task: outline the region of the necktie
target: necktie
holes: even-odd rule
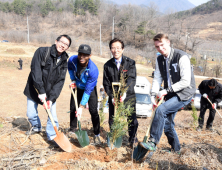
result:
[[[117,60],[116,62],[118,70],[119,70],[120,65],[120,61]]]

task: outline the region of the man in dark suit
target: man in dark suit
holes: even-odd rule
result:
[[[138,126],[138,122],[136,116],[136,98],[135,94],[134,87],[136,83],[136,72],[135,61],[123,55],[124,48],[124,44],[122,40],[115,38],[114,39],[110,41],[109,45],[113,58],[106,62],[104,66],[103,79],[103,84],[105,91],[109,97],[108,102],[109,100],[109,124],[111,128],[111,126],[113,122],[114,108],[114,97],[112,87],[112,82],[120,82],[120,77],[122,73],[126,79],[127,92],[123,94],[120,97],[120,102],[122,102],[127,103],[130,99],[131,104],[130,106],[135,109],[132,115],[128,117],[128,120],[132,120],[131,121],[128,128],[129,133],[129,137],[130,147],[132,147],[133,143],[137,141],[136,134]]]

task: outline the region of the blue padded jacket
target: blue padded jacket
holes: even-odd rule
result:
[[[95,85],[96,86],[99,73],[98,69],[94,62],[90,59],[86,68],[82,74],[81,73],[80,79],[76,76],[78,60],[78,55],[74,55],[70,57],[68,61],[68,71],[70,75],[70,79],[73,81],[76,81],[77,88],[84,90],[84,93],[82,99],[80,103],[82,105],[86,105],[86,104],[88,101],[91,93],[94,89]]]

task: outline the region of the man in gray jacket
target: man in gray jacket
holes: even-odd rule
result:
[[[163,130],[168,139],[169,144],[170,144],[172,149],[176,152],[180,151],[180,145],[178,137],[176,132],[174,128],[174,119],[176,115],[177,111],[186,105],[190,102],[196,90],[195,85],[195,81],[193,73],[191,67],[189,56],[184,52],[180,50],[171,48],[170,46],[170,42],[167,36],[163,34],[157,34],[153,39],[156,50],[162,54],[157,57],[156,64],[156,68],[154,73],[154,77],[152,85],[151,96],[152,105],[156,106],[157,105],[155,100],[156,96],[161,99],[165,96],[165,103],[161,104],[156,110],[151,129],[149,141],[146,143],[140,143],[140,145],[148,150],[156,151],[156,146],[159,142],[162,135]],[[164,82],[164,90],[159,91],[161,83]]]

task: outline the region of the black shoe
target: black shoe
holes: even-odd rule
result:
[[[68,134],[69,132],[69,136],[70,135],[76,134],[75,133],[77,129],[75,128],[71,128],[73,129],[69,129]]]
[[[133,148],[134,145],[134,148],[137,142],[138,144],[138,141],[137,136],[133,141],[129,141],[128,147],[131,148]]]
[[[97,145],[101,145],[102,144],[100,138],[100,134],[96,135],[95,134],[93,138],[94,140],[94,144]]]
[[[207,125],[206,130],[211,131],[213,131],[213,128],[211,126],[208,126]]]
[[[42,131],[35,131],[31,130],[33,131],[27,131],[25,134],[27,135],[31,135],[38,134]]]
[[[199,126],[195,129],[198,131],[202,131],[203,128],[200,126]]]
[[[51,140],[47,142],[49,143],[47,144],[51,144],[49,145],[55,148],[60,148],[58,144],[53,140]]]

